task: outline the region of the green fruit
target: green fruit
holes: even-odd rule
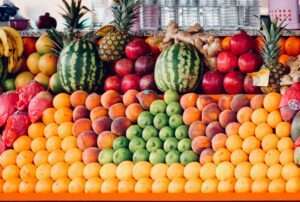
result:
[[[149,139],[146,144],[146,148],[149,152],[153,152],[161,148],[162,148],[162,141],[157,137],[153,137]]]
[[[160,130],[159,134],[159,138],[164,141],[168,138],[171,137],[175,136],[174,135],[174,133],[173,129],[167,126],[165,127],[164,127]]]
[[[166,156],[165,160],[168,165],[170,165],[174,163],[178,163],[180,160],[180,152],[179,152],[175,150],[171,150],[173,151],[169,151]]]
[[[169,119],[167,115],[163,113],[160,113],[156,115],[155,116],[153,120],[153,124],[155,128],[160,129],[168,125],[168,119]]]
[[[49,88],[50,88],[52,92],[56,94],[64,91],[63,87],[62,86],[59,78],[58,73],[54,73],[50,78],[49,83]]]
[[[177,147],[180,152],[183,152],[191,149],[191,140],[188,138],[183,138],[185,139],[181,139],[178,143],[178,146]]]
[[[154,74],[155,82],[157,87],[163,92],[165,92],[170,89],[179,93],[184,93],[189,92],[193,90],[197,87],[204,69],[202,62],[197,49],[193,46],[186,43],[181,42],[179,43],[175,43],[163,51],[158,58],[156,64]]]
[[[132,138],[132,139],[129,144],[129,150],[132,152],[134,152],[138,150],[139,149],[144,149],[146,144],[144,140],[140,137],[136,137]]]
[[[15,80],[12,78],[8,79],[5,79],[2,83],[2,85],[5,91],[11,91],[16,89],[15,84]]]
[[[177,148],[178,141],[177,139],[173,137],[170,137],[166,139],[164,143],[163,147],[166,152],[168,152],[172,150],[176,150]]]
[[[101,83],[103,75],[103,65],[99,57],[98,51],[93,43],[85,39],[78,39],[80,40],[75,40],[64,47],[60,54],[59,58],[58,67],[58,74],[62,85],[65,91],[71,93],[77,90],[83,90],[87,92],[91,92],[97,88]]]
[[[152,125],[153,121],[153,115],[149,112],[146,111],[142,112],[139,116],[137,121],[138,125],[142,128],[146,128],[144,127],[148,126]]]
[[[98,159],[99,163],[103,165],[108,163],[112,163],[113,161],[113,155],[114,153],[112,149],[103,149],[99,154]]]
[[[186,150],[188,151],[184,151],[180,156],[180,162],[185,165],[190,164],[188,163],[194,162],[198,160],[198,155],[192,151],[190,150]]]
[[[182,138],[187,138],[188,136],[188,127],[186,125],[182,125],[178,127],[175,131],[175,137],[179,140],[184,139]]]
[[[292,122],[291,129],[291,136],[294,141],[296,141],[299,136],[300,138],[300,110],[295,116]]]
[[[176,114],[172,115],[169,119],[169,126],[173,128],[174,129],[175,129],[183,124],[182,116],[178,114]]]
[[[178,93],[176,91],[172,90],[167,90],[164,94],[164,101],[168,104],[172,103],[170,102],[175,102],[179,101],[179,97],[180,97]]]
[[[120,148],[128,148],[129,142],[129,141],[126,137],[122,136],[118,137],[113,141],[113,149],[116,150]]]
[[[126,131],[126,137],[130,140],[131,140],[135,137],[141,137],[142,133],[142,128],[137,125],[131,125]]]
[[[138,150],[134,152],[133,157],[133,161],[135,162],[144,161],[148,161],[149,157],[149,152],[145,149],[138,149]]]
[[[150,106],[150,112],[154,115],[158,114],[159,113],[164,113],[166,109],[167,105],[166,104],[163,100],[156,100],[152,102]]]
[[[181,114],[182,112],[182,110],[180,104],[177,102],[171,102],[171,103],[167,105],[166,112],[168,115],[169,116],[176,114]]]
[[[131,152],[126,148],[120,148],[116,150],[113,154],[113,161],[115,164],[119,164],[124,161],[131,160]]]
[[[163,163],[165,162],[165,158],[166,154],[165,153],[162,149],[158,149],[158,150],[151,152],[149,158],[150,163],[154,164],[154,165],[159,163]]]
[[[156,128],[152,126],[146,126],[143,131],[142,134],[143,139],[146,141],[148,141],[151,137],[155,137],[158,136],[158,132]]]

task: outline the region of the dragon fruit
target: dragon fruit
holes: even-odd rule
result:
[[[42,91],[37,94],[37,95],[33,97],[29,104],[28,109],[28,114],[30,119],[33,123],[38,121],[42,116],[44,110],[52,106],[52,95],[47,91]]]
[[[17,105],[18,99],[19,101],[18,94],[14,91],[9,91],[11,92],[3,93],[0,97],[0,127],[4,126],[9,116],[14,113],[17,109]]]
[[[287,90],[282,97],[280,105],[280,109],[281,115],[284,121],[291,121],[295,115],[300,109],[300,83],[295,83],[289,88]]]

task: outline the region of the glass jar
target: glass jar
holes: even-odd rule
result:
[[[183,29],[195,24],[195,23],[199,23],[199,16],[198,1],[196,0],[179,0],[178,11],[178,21],[179,27],[183,28]]]
[[[177,22],[177,8],[178,4],[177,0],[160,0],[160,4],[161,10],[160,8],[161,16],[161,26],[163,29],[167,27],[170,22],[173,21]]]
[[[142,3],[140,15],[141,20],[140,18],[141,29],[147,31],[155,31],[159,29],[160,23],[160,9],[159,2],[156,0],[144,0]]]

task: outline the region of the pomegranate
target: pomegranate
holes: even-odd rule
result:
[[[240,56],[238,60],[238,63],[240,71],[244,73],[251,73],[257,71],[258,68],[262,65],[262,61],[259,55],[256,54],[252,52],[248,52]]]
[[[121,88],[121,81],[120,77],[116,76],[111,76],[107,78],[106,79],[104,85],[104,89],[105,91],[110,90],[114,90],[120,92]]]
[[[126,58],[124,58],[119,60],[115,63],[114,68],[115,72],[120,76],[121,76],[121,77],[131,73],[133,70],[133,62],[130,60]]]
[[[132,89],[139,90],[139,86],[140,78],[138,75],[134,74],[130,74],[125,76],[124,76],[121,83],[121,88],[123,93],[124,93],[129,90]]]
[[[241,72],[237,71],[234,71],[227,73],[224,78],[223,85],[226,92],[226,93],[231,94],[236,94],[241,93],[243,92],[243,88],[244,76]]]
[[[144,76],[140,79],[140,81],[139,85],[141,90],[150,90],[148,89],[155,90],[156,88],[154,79],[154,75],[153,74],[149,74]]]
[[[260,93],[260,88],[256,86],[253,85],[253,80],[251,76],[247,75],[244,80],[244,89],[245,93],[252,94],[256,94]]]
[[[217,61],[217,69],[221,72],[226,73],[231,71],[236,67],[238,66],[238,60],[237,56],[232,53],[233,52],[227,51],[222,51],[222,52],[218,54]]]
[[[207,93],[208,94],[215,94],[222,93],[223,91],[223,81],[224,77],[223,74],[218,71],[210,71],[206,73],[205,74],[203,78],[202,85],[203,92]]]
[[[248,35],[245,31],[241,31],[241,32],[233,36],[232,37],[230,43],[230,48],[233,53],[237,55],[242,55],[242,54],[247,52],[252,49],[255,43],[254,42],[251,36]]]
[[[125,53],[128,59],[135,60],[139,57],[145,55],[150,52],[150,48],[148,44],[142,39],[138,39],[138,38],[128,43],[125,49]]]
[[[135,72],[140,75],[143,75],[153,72],[153,71],[155,64],[155,59],[151,56],[142,56],[138,58],[135,63]]]

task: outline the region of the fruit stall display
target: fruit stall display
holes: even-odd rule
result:
[[[113,8],[115,20],[112,25],[102,27],[94,33],[84,34],[78,30],[84,28],[84,15],[89,11],[78,2],[72,0],[70,5],[65,1],[64,17],[67,31],[62,33],[52,28],[37,38],[21,36],[19,32],[10,27],[0,27],[0,76],[1,80],[0,111],[1,136],[0,141],[0,199],[58,199],[75,198],[79,200],[114,200],[122,198],[126,200],[150,200],[157,196],[162,200],[219,200],[238,199],[255,200],[284,198],[294,200],[299,199],[300,181],[300,38],[294,36],[284,37],[282,25],[278,22],[264,23],[260,36],[250,36],[244,30],[231,36],[218,37],[203,31],[198,24],[181,31],[175,23],[171,23],[163,34],[144,37],[134,37],[128,32],[134,21],[135,1],[120,0]]]

